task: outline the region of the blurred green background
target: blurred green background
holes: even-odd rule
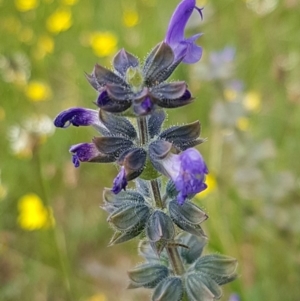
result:
[[[110,187],[117,170],[113,165],[82,164],[78,170],[73,167],[68,149],[73,144],[90,141],[97,133],[89,128],[53,129],[52,120],[60,111],[73,106],[94,107],[95,93],[86,80],[83,72],[91,72],[96,62],[109,67],[116,51],[123,47],[143,60],[153,46],[163,40],[169,20],[178,1],[138,0],[13,0],[0,0],[0,135],[0,301],[82,300],[86,301],[149,300],[150,292],[146,290],[127,290],[127,270],[143,260],[137,256],[137,240],[121,245],[107,247],[112,231],[106,222],[106,215],[100,209],[103,187]],[[300,17],[299,0],[203,0],[196,3],[205,7],[203,21],[195,14],[188,24],[186,34],[204,33],[197,43],[205,49],[201,61],[192,66],[182,64],[171,78],[187,81],[196,99],[192,105],[170,111],[166,125],[200,120],[202,124],[202,136],[209,140],[199,147],[211,172],[207,180],[209,188],[198,196],[196,201],[210,216],[203,226],[210,240],[206,252],[218,252],[238,258],[240,278],[224,288],[223,300],[229,300],[232,294],[238,294],[241,301],[300,301],[300,184],[299,180],[300,126]]]

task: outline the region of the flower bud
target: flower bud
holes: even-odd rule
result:
[[[146,229],[146,234],[148,238],[151,242],[157,242],[161,240],[166,241],[173,239],[174,235],[175,235],[175,231],[172,220],[171,221],[170,217],[163,212],[159,210],[156,210],[150,217],[147,224]]]
[[[118,230],[122,232],[129,232],[133,229],[138,228],[140,228],[140,226],[144,226],[149,217],[150,213],[149,207],[145,205],[141,204],[140,205],[136,204],[127,204],[119,208],[109,215],[108,219],[107,220]]]
[[[190,232],[195,235],[196,230],[199,225],[200,224],[208,218],[208,216],[201,209],[191,202],[187,201],[183,204],[181,205],[180,206],[176,200],[172,200],[174,201],[169,202],[169,207],[168,205],[170,215],[172,219],[177,226],[185,231]],[[200,236],[202,236],[202,231],[201,229]],[[192,231],[190,230],[193,229]]]

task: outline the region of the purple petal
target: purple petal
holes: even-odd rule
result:
[[[186,198],[190,195],[198,193],[206,189],[207,185],[204,183],[205,179],[205,174],[207,174],[208,170],[204,161],[200,153],[196,149],[190,148],[177,155],[171,154],[166,159],[162,161],[164,168],[168,175],[173,181],[177,190],[179,193],[177,198],[178,204],[183,204]]]
[[[179,98],[181,102],[182,101],[186,101],[191,99],[192,98],[191,94],[189,90],[186,90],[184,94]]]
[[[105,127],[100,121],[98,115],[98,111],[94,110],[76,107],[77,108],[71,108],[62,112],[56,117],[54,121],[54,125],[57,127],[65,128],[72,124],[74,126],[87,126],[91,125],[96,126]]]
[[[195,44],[195,40],[199,38],[202,34],[198,34],[194,36],[185,40],[184,42],[185,48],[186,46],[186,51],[183,60],[181,61],[188,64],[192,64],[200,60],[202,56],[202,47],[199,46]]]
[[[113,186],[112,191],[113,193],[118,194],[122,189],[126,190],[126,187],[128,183],[126,179],[126,175],[125,168],[123,165],[120,170],[120,171],[116,177],[113,182]]]
[[[171,18],[168,28],[166,36],[166,39],[165,39],[168,44],[176,44],[184,39],[184,30],[187,23],[192,14],[193,11],[195,7],[196,1],[194,0],[182,0],[176,8]]]
[[[72,161],[74,165],[76,168],[80,166],[80,162],[87,162],[99,155],[99,152],[96,147],[93,143],[82,143],[74,145],[69,149],[69,152],[73,154],[72,157]]]
[[[100,107],[107,105],[108,103],[112,101],[109,97],[107,91],[105,90],[101,92],[98,97],[97,101],[97,105]]]
[[[150,97],[147,96],[142,102],[138,102],[134,103],[133,111],[137,116],[141,116],[149,114],[153,109],[154,105],[151,100]]]
[[[179,60],[183,58],[183,62],[189,64],[194,63],[200,60],[202,53],[202,47],[195,45],[195,40],[199,38],[200,34],[198,34],[190,38],[185,39],[184,35],[184,31],[187,23],[192,14],[193,10],[196,9],[199,13],[202,19],[202,12],[200,8],[196,7],[196,0],[183,0],[177,7],[171,18],[166,35],[165,42],[170,45],[175,55],[175,60]]]
[[[145,97],[147,98],[141,103],[141,107],[146,111],[149,112],[153,106],[153,105],[150,98],[149,97]]]

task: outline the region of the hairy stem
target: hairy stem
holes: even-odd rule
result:
[[[185,272],[183,264],[178,251],[177,247],[173,246],[167,246],[166,249],[169,259],[173,268],[174,273],[177,275],[181,275]]]
[[[164,205],[161,196],[158,181],[156,180],[151,180],[150,182],[151,184],[152,194],[155,201],[156,206],[163,209],[164,207]]]
[[[185,270],[177,248],[171,241],[170,244],[166,246],[166,250],[168,255],[169,260],[172,266],[174,273],[174,274],[179,275],[183,274]],[[149,139],[148,127],[147,118],[145,117],[138,117],[137,121],[139,136],[140,145],[144,145],[144,144],[148,143]],[[156,179],[150,181],[151,185],[152,195],[154,199],[157,208],[163,209],[165,208],[163,199],[162,199],[158,182]]]
[[[137,118],[138,131],[139,137],[139,144],[142,145],[146,144],[148,142],[149,138],[148,128],[147,117],[143,116]]]

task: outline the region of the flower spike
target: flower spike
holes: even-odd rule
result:
[[[112,191],[113,193],[118,194],[122,189],[125,190],[128,183],[126,179],[126,173],[125,168],[126,167],[122,166],[119,173],[118,174],[115,178],[113,182],[113,186]]]
[[[206,140],[200,137],[201,126],[199,121],[182,125],[164,126],[164,122],[167,117],[166,109],[178,108],[191,103],[194,99],[187,83],[183,81],[168,80],[181,62],[191,64],[199,61],[203,50],[195,41],[202,35],[199,33],[186,38],[184,34],[186,26],[195,9],[203,19],[202,10],[196,6],[196,0],[178,0],[179,3],[172,16],[164,39],[153,48],[143,62],[123,48],[113,58],[112,69],[96,64],[91,74],[86,74],[87,80],[97,93],[95,101],[96,110],[81,108],[71,108],[60,113],[55,119],[54,123],[56,127],[64,128],[70,126],[92,126],[100,133],[89,143],[82,143],[71,146],[72,161],[75,167],[79,167],[81,162],[114,163],[118,166],[118,172],[110,188],[105,189],[101,208],[109,214],[107,220],[114,230],[114,234],[110,241],[109,246],[128,241],[135,238],[140,240],[139,251],[146,261],[127,273],[130,280],[128,288],[148,288],[153,289],[152,301],[193,301],[197,300],[210,301],[221,299],[222,290],[220,286],[232,281],[237,277],[236,269],[237,263],[234,258],[217,254],[202,255],[203,249],[207,242],[207,237],[201,225],[209,216],[192,201],[194,196],[207,188],[205,182],[208,169],[202,156],[194,147]],[[130,181],[135,181],[135,189],[131,188]],[[224,54],[231,57],[232,52],[228,51]],[[164,177],[168,180],[166,184]]]

